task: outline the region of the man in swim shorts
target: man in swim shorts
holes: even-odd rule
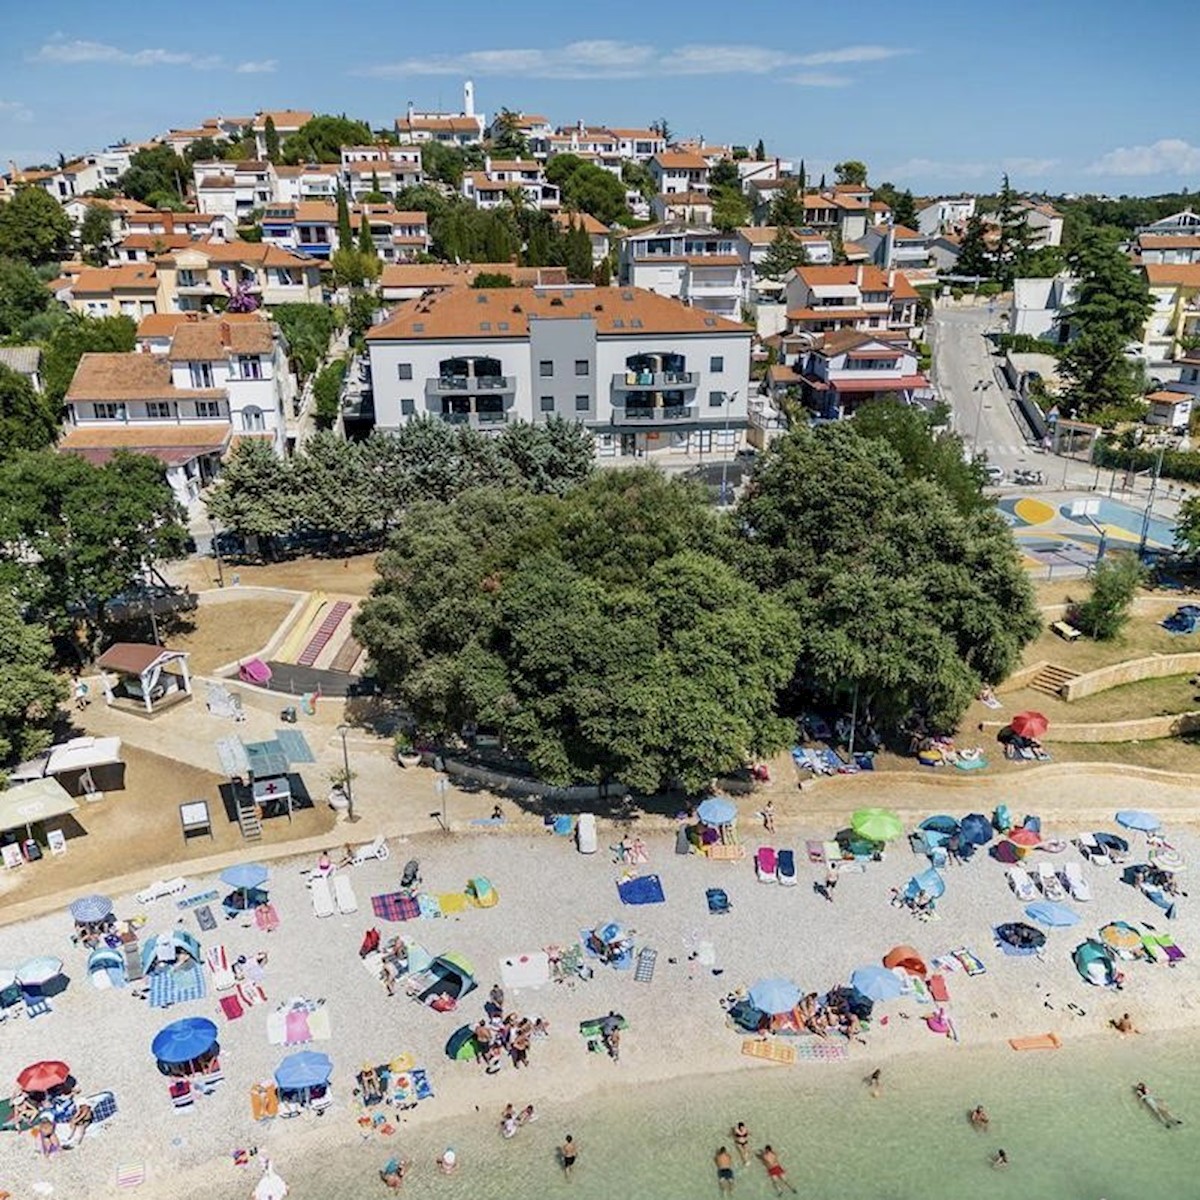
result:
[[[719,1189],[722,1194],[731,1194],[734,1186],[734,1173],[732,1159],[725,1146],[720,1146],[714,1158],[716,1169]]]
[[[785,1186],[795,1195],[797,1189],[786,1180],[786,1173],[771,1145],[766,1145],[760,1152],[759,1156],[766,1169],[776,1195],[781,1195]]]
[[[578,1153],[578,1148],[572,1135],[568,1133],[565,1138],[564,1142],[560,1148],[561,1162],[564,1174],[567,1179],[571,1178],[572,1172]]]

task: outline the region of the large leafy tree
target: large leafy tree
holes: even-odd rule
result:
[[[796,694],[807,702],[844,703],[854,689],[877,716],[900,717],[916,709],[938,725],[952,726],[983,681],[998,682],[1016,667],[1022,648],[1041,628],[1032,593],[1006,526],[993,511],[964,510],[940,481],[942,472],[932,465],[920,468],[918,455],[899,455],[887,438],[848,423],[794,431],[776,441],[760,462],[735,515],[743,538],[736,554],[746,576],[790,605],[802,637],[794,679]]]
[[[770,204],[767,224],[787,229],[805,225],[806,213],[803,196],[800,186],[788,180],[782,188],[777,189]]]
[[[8,592],[0,592],[0,765],[13,764],[36,754],[49,745],[58,703],[67,697],[65,682],[52,668],[52,652],[49,634],[45,626],[27,619],[15,597]]]
[[[35,266],[61,260],[69,252],[73,232],[71,221],[57,201],[39,187],[20,187],[10,200],[0,208],[0,257],[18,259]]]
[[[506,108],[501,109],[495,120],[495,133],[491,147],[493,157],[503,160],[520,160],[528,154],[528,139],[519,124],[519,115]]]
[[[1085,413],[1110,405],[1126,404],[1140,393],[1140,375],[1136,363],[1123,353],[1130,341],[1141,341],[1142,329],[1153,304],[1144,275],[1131,265],[1114,238],[1099,230],[1086,234],[1069,258],[1078,282],[1075,301],[1067,314],[1075,335],[1059,362],[1066,381],[1064,399],[1069,411]]]
[[[137,150],[131,157],[129,169],[121,176],[118,185],[122,192],[132,198],[159,208],[180,207],[191,172],[188,163],[164,143]]]
[[[91,318],[73,314],[55,327],[45,347],[43,358],[43,383],[46,400],[55,407],[62,403],[82,355],[91,352],[131,352],[136,344],[136,326],[132,319],[124,315],[99,318]]]
[[[712,219],[714,227],[723,232],[730,232],[749,223],[751,215],[749,203],[739,188],[720,188],[712,191],[713,209]]]
[[[985,226],[981,216],[973,215],[968,220],[959,249],[959,253],[954,269],[955,274],[989,279],[993,270],[992,254],[987,242]]]
[[[295,492],[289,464],[279,458],[263,439],[247,438],[240,442],[225,464],[222,474],[209,493],[206,505],[211,516],[225,528],[246,536],[269,540],[287,532],[295,523]]]
[[[35,269],[25,262],[9,258],[0,258],[0,338],[21,337],[23,329],[30,320],[50,309],[51,295]]]
[[[779,227],[759,267],[759,273],[763,278],[780,281],[794,268],[804,265],[807,261],[807,254],[802,243],[790,227]]]
[[[37,392],[26,377],[0,364],[0,462],[23,450],[41,450],[53,444],[59,432],[59,422],[56,408]]]
[[[79,456],[45,451],[21,454],[0,466],[0,583],[57,633],[74,634],[77,620],[85,626],[92,649],[108,627],[103,605],[142,578],[151,564],[183,556],[187,536],[182,510],[166,482],[163,465],[149,456],[120,452],[102,467],[94,466]]]
[[[859,160],[846,160],[834,165],[835,183],[863,186],[867,183],[868,169],[865,163]]]
[[[79,239],[87,260],[95,265],[103,266],[107,262],[113,234],[113,222],[112,213],[102,204],[89,204],[80,226]]]
[[[337,326],[337,317],[333,309],[325,305],[292,303],[272,306],[271,314],[284,336],[293,365],[301,382],[307,379],[318,367],[328,351],[330,342]]]
[[[342,116],[326,115],[316,115],[296,132],[288,136],[282,148],[282,159],[290,165],[310,162],[331,163],[340,161],[341,146],[371,144],[375,139],[367,123]]]

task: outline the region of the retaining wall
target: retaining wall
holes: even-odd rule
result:
[[[1200,651],[1172,654],[1163,654],[1117,663],[1080,675],[1064,684],[1061,693],[1065,701],[1070,702],[1117,686],[1149,679],[1186,675],[1200,670]]]

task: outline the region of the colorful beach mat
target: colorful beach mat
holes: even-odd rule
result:
[[[146,1172],[144,1163],[129,1163],[119,1165],[116,1170],[116,1181],[118,1187],[127,1189],[139,1187],[146,1180]]]
[[[795,1047],[797,1059],[808,1061],[839,1061],[848,1058],[848,1049],[844,1044],[836,1042],[820,1041],[798,1043]]]
[[[204,904],[217,898],[219,894],[217,890],[212,890],[194,896],[185,898],[177,901],[177,909],[181,910],[185,910],[200,904]]]
[[[154,972],[149,978],[150,986],[150,996],[149,1000],[151,1007],[164,1008],[174,1004],[187,1002],[204,998],[207,992],[205,974],[199,964],[194,963],[190,966],[182,969],[169,968]]]
[[[415,919],[422,914],[416,897],[406,893],[392,893],[372,897],[372,909],[375,915],[383,920],[400,921]]]
[[[754,1038],[744,1038],[742,1044],[742,1054],[747,1056],[782,1065],[793,1065],[796,1061],[797,1046],[773,1040],[762,1040]]]
[[[646,875],[617,883],[618,892],[622,903],[629,905],[641,905],[665,902],[665,894],[658,875]]]

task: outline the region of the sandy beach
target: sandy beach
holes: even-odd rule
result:
[[[846,873],[829,903],[812,889],[825,870],[804,862],[804,839],[834,832],[797,823],[782,827],[769,842],[798,850],[799,886],[757,883],[751,862],[725,863],[675,854],[672,834],[646,834],[650,872],[660,875],[667,902],[631,908],[619,903],[616,885],[625,869],[606,850],[620,835],[602,827],[598,854],[581,856],[570,840],[543,833],[501,829],[391,840],[391,858],[347,869],[360,905],[355,915],[314,916],[303,873],[315,857],[272,861],[269,888],[282,925],[266,934],[248,920],[222,920],[209,935],[171,898],[140,906],[129,894],[114,897],[119,918],[146,915],[146,933],[167,932],[179,922],[208,947],[222,941],[232,957],[269,952],[263,986],[269,999],[227,1022],[211,989],[206,999],[156,1011],[124,990],[96,991],[86,978],[85,952],[70,945],[71,920],[65,909],[2,930],[0,961],[12,964],[39,953],[60,955],[73,982],[47,1016],[0,1025],[0,1075],[11,1081],[26,1064],[45,1058],[68,1061],[84,1093],[112,1089],[119,1107],[117,1118],[90,1132],[79,1148],[43,1161],[31,1136],[10,1134],[0,1184],[20,1197],[38,1194],[115,1196],[118,1166],[144,1163],[146,1179],[135,1195],[250,1195],[258,1168],[234,1168],[234,1151],[256,1147],[281,1167],[358,1145],[368,1191],[378,1167],[424,1124],[452,1119],[466,1127],[493,1126],[504,1102],[534,1103],[543,1115],[607,1088],[638,1089],[680,1077],[746,1070],[801,1073],[827,1068],[806,1062],[780,1069],[742,1056],[740,1036],[726,1026],[721,997],[764,976],[786,975],[806,990],[823,992],[898,943],[912,943],[927,959],[966,945],[985,963],[985,975],[947,975],[957,1042],[929,1032],[921,1016],[930,1010],[909,997],[878,1006],[864,1045],[850,1043],[848,1069],[857,1072],[902,1055],[941,1059],[1028,1035],[1057,1032],[1068,1045],[1092,1037],[1098,1047],[1118,1039],[1107,1022],[1129,1010],[1140,1028],[1157,1034],[1196,1027],[1200,1001],[1192,960],[1200,951],[1200,921],[1186,899],[1169,929],[1190,956],[1178,968],[1131,962],[1124,992],[1099,991],[1082,983],[1070,959],[1072,948],[1111,919],[1169,926],[1161,911],[1121,881],[1118,869],[1086,867],[1094,897],[1076,928],[1049,930],[1043,957],[1007,958],[994,946],[993,926],[1024,916],[999,864],[984,856],[946,871],[947,890],[935,920],[925,923],[889,904],[889,893],[926,864],[901,841],[862,873]],[[551,1037],[534,1043],[529,1069],[485,1076],[479,1064],[448,1061],[443,1045],[460,1023],[477,1020],[503,957],[571,942],[584,929],[615,918],[633,928],[636,943],[659,951],[652,983],[598,964],[591,980],[510,994],[505,1006],[549,1020]],[[267,1016],[279,1004],[300,996],[326,1001],[332,1037],[309,1046],[332,1057],[334,1105],[323,1115],[254,1123],[248,1093],[291,1049],[268,1043]],[[415,940],[432,953],[461,953],[474,964],[480,986],[453,1015],[437,1013],[385,988],[362,968],[357,950],[371,926]],[[156,1030],[184,1015],[206,1015],[219,1024],[224,1084],[186,1111],[174,1111],[148,1048]],[[355,1071],[406,1053],[427,1070],[436,1095],[405,1114],[394,1137],[372,1134],[365,1144],[353,1091]],[[371,895],[394,890],[408,858],[420,859],[426,892],[457,892],[476,874],[489,876],[501,897],[496,908],[393,924],[372,916]],[[577,1023],[612,1010],[628,1017],[619,1064],[587,1051]],[[734,911],[720,917],[708,914],[703,891],[712,885],[726,888]],[[1200,838],[1173,825],[1169,836],[1189,863],[1200,853]],[[743,802],[742,837],[751,853],[760,840],[749,802]],[[186,896],[225,888],[213,877],[189,876]],[[293,1196],[316,1195],[293,1169]],[[713,966],[693,958],[705,942],[712,946]],[[1046,834],[1074,835],[1076,826],[1055,822]],[[1079,860],[1074,846],[1052,861]]]

